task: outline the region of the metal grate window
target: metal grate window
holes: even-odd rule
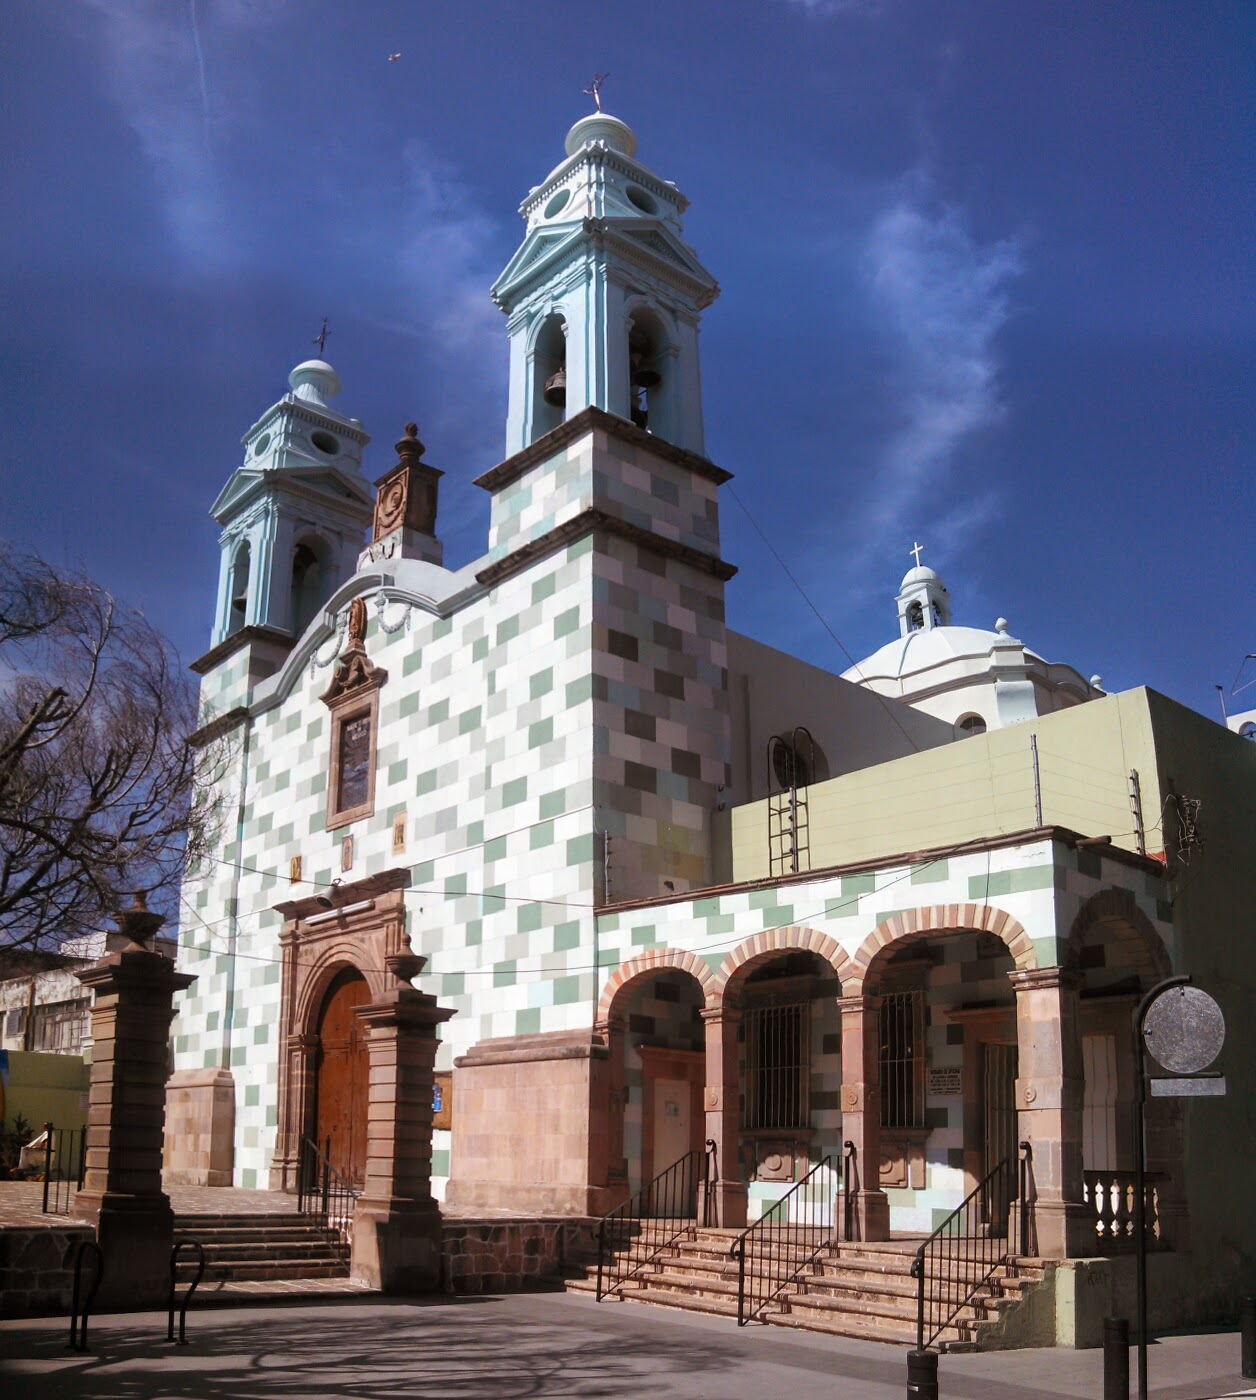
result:
[[[750,1007],[744,1014],[746,1049],[746,1090],[743,1108],[743,1127],[749,1130],[805,1127],[809,1119],[809,1003]]]
[[[881,1125],[893,1128],[916,1128],[925,1126],[924,1087],[925,1030],[923,992],[917,991],[883,994],[880,1012],[880,1059]]]

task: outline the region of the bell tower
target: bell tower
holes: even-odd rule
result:
[[[492,289],[495,302],[509,317],[510,367],[506,454],[511,457],[590,405],[611,413],[682,449],[705,456],[698,349],[699,315],[719,294],[719,286],[682,237],[681,217],[689,204],[683,193],[636,160],[637,137],[625,123],[600,111],[577,122],[566,136],[566,158],[521,203],[526,238]]]
[[[289,375],[290,392],[268,409],[243,437],[244,458],[210,510],[222,528],[218,601],[211,646],[215,649],[252,628],[276,642],[296,640],[318,613],[325,601],[355,568],[364,532],[373,515],[373,492],[361,472],[362,450],[370,440],[359,421],[330,408],[329,400],[340,392],[341,382],[331,365],[319,359],[300,363]]]

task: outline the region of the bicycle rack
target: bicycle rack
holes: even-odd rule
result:
[[[189,1247],[197,1251],[199,1262],[197,1272],[182,1302],[180,1313],[179,1336],[176,1344],[183,1346],[188,1345],[185,1333],[187,1309],[191,1299],[204,1274],[206,1266],[205,1252],[200,1242],[192,1239],[184,1239],[176,1243],[171,1251],[170,1264],[170,1286],[168,1316],[168,1341],[175,1342],[174,1321],[176,1302],[176,1272],[178,1256],[182,1248]]]
[[[103,1278],[104,1268],[103,1252],[96,1240],[81,1240],[76,1251],[72,1300],[72,1310],[69,1349],[87,1352],[86,1339],[89,1313]],[[94,1254],[96,1265],[95,1278],[82,1309],[80,1326],[79,1304],[81,1293],[83,1258],[88,1249]]]

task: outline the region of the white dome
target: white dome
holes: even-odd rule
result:
[[[580,120],[570,129],[565,142],[565,149],[568,156],[573,156],[585,146],[603,140],[608,147],[631,158],[635,155],[638,143],[635,134],[627,124],[609,114],[596,112]]]
[[[289,374],[289,383],[296,397],[325,407],[327,400],[342,392],[341,380],[332,366],[324,360],[312,359],[297,365]]]
[[[929,582],[941,582],[937,572],[928,566],[918,565],[909,570],[904,577],[900,586],[900,593],[904,591],[910,586],[920,583]]]
[[[958,659],[985,658],[995,644],[1008,644],[1006,634],[960,626],[943,626],[916,630],[885,645],[856,666],[843,673],[843,678],[852,681],[887,679],[900,679],[917,674]],[[1035,655],[1026,649],[1026,656]]]

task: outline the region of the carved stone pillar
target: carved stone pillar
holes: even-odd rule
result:
[[[863,994],[838,998],[837,1003],[841,1016],[841,1098],[843,1138],[854,1143],[854,1215],[857,1237],[862,1240],[889,1239],[889,1204],[880,1182],[879,998]]]
[[[1187,1100],[1183,1098],[1147,1099],[1145,1110],[1146,1172],[1153,1180],[1156,1192],[1156,1210],[1161,1240],[1171,1249],[1184,1252],[1190,1250],[1190,1225],[1185,1184],[1185,1124]]]
[[[386,1294],[431,1291],[439,1283],[441,1252],[441,1216],[430,1189],[432,1141],[434,1063],[437,1046],[437,1027],[455,1013],[438,1005],[434,997],[403,984],[356,1010],[368,1032],[369,1079],[366,1184],[354,1212],[352,1272]]]
[[[625,1020],[621,1017],[611,1017],[604,1022],[600,1022],[595,1029],[605,1040],[608,1051],[606,1109],[607,1172],[606,1181],[607,1192],[613,1208],[628,1197],[628,1177],[624,1146],[624,1112],[626,1088]]]
[[[279,1084],[278,1129],[275,1152],[271,1164],[269,1182],[271,1190],[295,1193],[299,1188],[298,1177],[300,1166],[302,1133],[312,1116],[311,1110],[317,1075],[318,1036],[311,1034],[293,1034],[288,1037],[282,1053],[286,1056],[286,1073],[281,1075]]]
[[[1078,1257],[1094,1252],[1094,1225],[1084,1201],[1082,1152],[1084,1078],[1077,975],[1066,968],[1053,967],[1009,973],[1016,993],[1018,1068],[1016,1088],[1019,1140],[1030,1142],[1030,1250],[1042,1258]]]
[[[717,1175],[713,1197],[714,1220],[707,1222],[725,1228],[741,1228],[747,1223],[748,1186],[741,1180],[740,1151],[740,1094],[737,1041],[741,1012],[735,1008],[719,1007],[701,1011],[706,1037],[706,1083],[704,1093],[706,1138],[716,1143]]]
[[[84,1189],[77,1195],[76,1212],[94,1224],[105,1259],[105,1272],[97,1307],[132,1307],[165,1303],[169,1284],[169,1261],[173,1231],[173,1214],[162,1184],[166,1083],[174,994],[196,981],[193,975],[177,973],[172,960],[143,946],[164,920],[138,905],[119,918],[119,927],[134,941],[74,975],[95,994],[91,1018],[93,1041]]]

